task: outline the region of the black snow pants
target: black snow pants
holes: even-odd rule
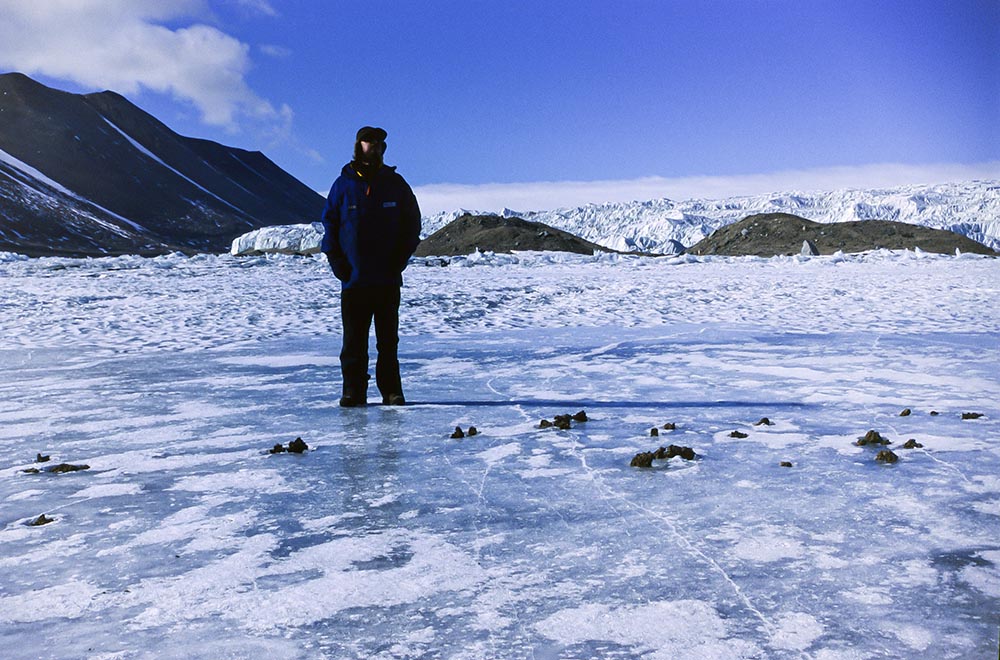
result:
[[[377,286],[345,289],[341,291],[341,309],[343,329],[343,344],[340,356],[344,393],[365,396],[367,391],[369,354],[368,349],[369,332],[373,319],[375,326],[377,352],[376,371],[376,385],[384,398],[392,394],[403,394],[398,357],[398,326],[400,299],[400,286]]]

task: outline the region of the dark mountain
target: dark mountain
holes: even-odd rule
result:
[[[153,255],[176,250],[188,252],[224,252],[236,236],[263,226],[302,223],[318,218],[324,199],[261,154],[179,135],[113,91],[82,95],[51,89],[19,73],[0,74],[0,250],[33,255],[95,256],[128,253]]]
[[[766,257],[801,253],[804,241],[810,241],[820,254],[832,254],[836,252],[855,253],[878,249],[920,249],[926,252],[953,254],[957,248],[965,253],[996,254],[992,249],[978,242],[954,232],[894,221],[871,220],[831,223],[818,223],[792,214],[780,213],[767,213],[748,216],[740,221],[720,228],[688,249],[688,253],[699,255],[753,255]]]
[[[478,249],[483,252],[489,251],[504,253],[514,251],[559,251],[590,255],[596,251],[611,251],[569,233],[544,224],[513,217],[502,217],[494,215],[480,215],[464,214],[424,239],[417,248],[416,256],[444,256],[467,255]]]

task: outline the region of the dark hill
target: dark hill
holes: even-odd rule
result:
[[[478,215],[464,214],[422,241],[416,250],[416,256],[446,256],[467,255],[477,250],[504,253],[515,251],[558,251],[589,255],[597,251],[610,251],[566,232],[540,223],[528,221],[516,217],[506,218],[494,215]]]
[[[836,252],[855,253],[878,249],[919,249],[929,252],[953,254],[957,248],[966,253],[997,254],[989,248],[971,239],[953,232],[893,221],[870,220],[839,223],[819,223],[790,214],[770,213],[749,216],[738,222],[720,228],[687,250],[691,254],[700,255],[761,256],[766,257],[801,253],[804,242],[808,240],[816,247],[819,254],[832,254]]]
[[[221,252],[227,250],[233,238],[261,226],[300,223],[314,220],[321,212],[324,199],[261,154],[179,135],[113,91],[82,95],[51,89],[19,73],[0,74],[0,149],[24,165],[0,157],[0,249],[32,255],[92,256],[123,253],[156,254],[172,250]]]

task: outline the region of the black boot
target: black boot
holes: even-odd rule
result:
[[[340,407],[359,407],[367,405],[367,383],[360,385],[349,385],[345,383],[343,389],[343,394],[339,402]]]
[[[367,405],[367,396],[352,390],[346,390],[338,402],[341,407],[359,407]]]

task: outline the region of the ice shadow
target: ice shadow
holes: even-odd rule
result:
[[[603,401],[581,400],[519,399],[509,400],[415,400],[407,402],[407,407],[513,407],[518,406],[556,408],[676,408],[765,408],[769,410],[788,409],[802,409],[815,407],[815,404],[784,401],[746,401],[742,400],[724,401]]]

